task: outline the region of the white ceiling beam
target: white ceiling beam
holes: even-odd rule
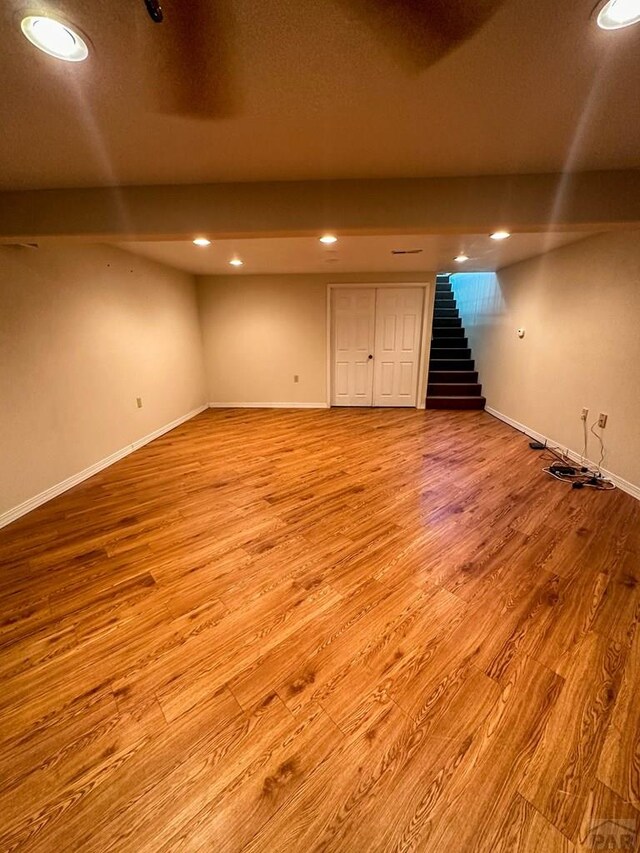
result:
[[[0,243],[30,242],[52,239],[111,240],[187,239],[198,233],[215,237],[306,236],[333,229],[341,234],[485,233],[502,227],[514,232],[573,231],[640,227],[640,170],[579,173],[575,175],[534,175],[368,180],[239,183],[0,192]]]

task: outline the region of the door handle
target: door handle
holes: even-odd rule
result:
[[[368,360],[369,360],[373,359],[373,355],[371,354],[368,355]]]

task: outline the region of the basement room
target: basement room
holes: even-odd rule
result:
[[[311,4],[241,0],[129,0],[125,4],[12,0],[1,7],[0,198],[0,851],[168,853],[175,851],[389,853],[544,853],[640,849],[640,38],[640,0],[525,1],[521,0],[319,0]]]

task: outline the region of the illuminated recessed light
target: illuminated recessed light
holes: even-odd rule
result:
[[[232,258],[229,262],[230,265],[237,267],[239,267],[243,265],[243,261],[241,259],[237,258]]]
[[[200,247],[205,247],[210,245],[211,241],[208,239],[204,237],[198,237],[193,240],[193,244]]]
[[[497,241],[503,240],[508,238],[512,235],[510,233],[504,230],[500,230],[490,234],[490,238]]]
[[[597,6],[597,16],[596,20],[599,27],[605,30],[613,30],[623,28],[631,25],[640,22],[640,0],[608,0],[608,2],[603,2]]]
[[[454,257],[454,261],[458,263],[463,263],[469,260],[469,258],[466,254],[462,253]]]
[[[21,21],[21,29],[26,38],[36,47],[49,55],[62,60],[72,62],[79,62],[86,59],[89,51],[87,45],[81,36],[69,27],[52,18],[41,16],[28,16]]]
[[[319,238],[320,242],[324,244],[332,244],[336,243],[338,238],[334,235],[330,234],[326,234]]]

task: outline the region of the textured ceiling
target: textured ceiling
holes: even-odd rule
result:
[[[91,56],[84,64],[64,64],[36,51],[19,33],[19,18],[34,7],[25,0],[8,0],[1,5],[0,188],[36,188],[161,183],[553,172],[640,167],[640,26],[609,34],[596,29],[590,17],[594,0],[507,0],[474,36],[427,67],[404,63],[381,35],[365,25],[347,0],[271,0],[223,0],[219,41],[212,37],[212,56],[227,56],[201,84],[203,95],[224,75],[231,74],[233,108],[227,118],[210,119],[161,114],[153,77],[163,72],[163,52],[155,40],[172,38],[168,19],[161,34],[148,20],[141,0],[58,0],[54,9],[85,32],[91,44]]]

